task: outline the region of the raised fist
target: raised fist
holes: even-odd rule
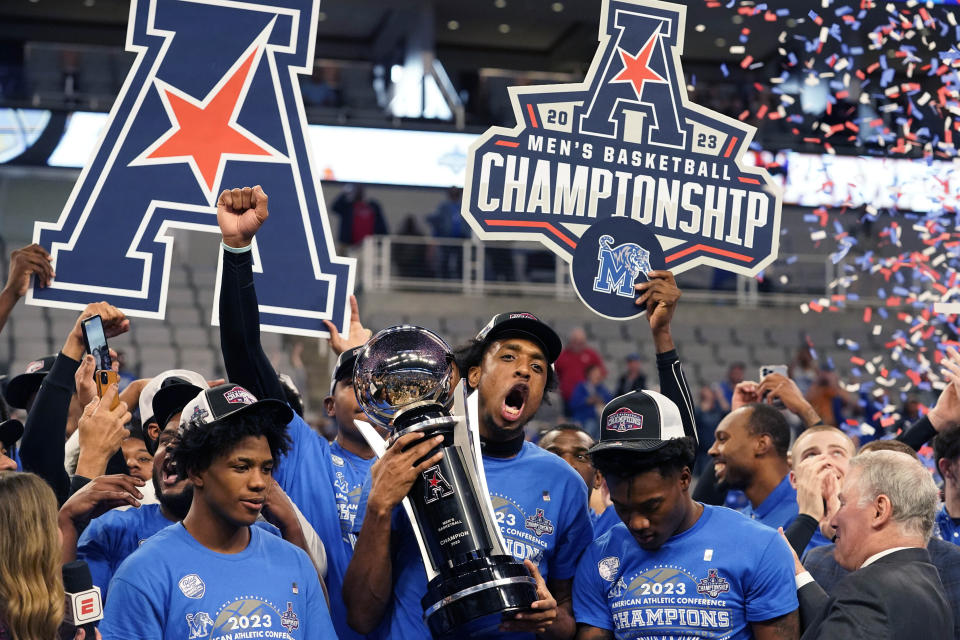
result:
[[[217,203],[217,219],[222,235],[223,243],[230,247],[241,248],[248,246],[256,233],[269,216],[267,205],[268,197],[258,184],[253,187],[236,188],[231,190],[225,190],[221,193]]]

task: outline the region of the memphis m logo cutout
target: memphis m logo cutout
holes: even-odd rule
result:
[[[35,240],[51,251],[58,276],[49,288],[31,290],[28,300],[35,304],[78,309],[90,301],[105,299],[133,316],[163,318],[172,256],[171,228],[218,233],[215,204],[221,189],[260,184],[269,197],[270,220],[256,236],[254,247],[255,277],[263,329],[318,337],[327,335],[321,320],[329,319],[343,331],[349,321],[348,297],[353,288],[354,260],[336,257],[318,178],[310,156],[305,118],[297,75],[311,72],[319,0],[272,0],[263,3],[228,0],[132,0],[126,48],[137,55],[93,155],[83,171],[57,223],[35,225]],[[217,302],[220,291],[203,292]]]
[[[685,6],[649,0],[604,0],[601,13],[599,47],[583,83],[509,89],[517,124],[513,129],[491,127],[469,150],[463,215],[481,239],[538,240],[571,264],[572,280],[579,296],[595,313],[618,320],[636,316],[641,309],[633,304],[632,286],[645,280],[645,269],[669,269],[676,273],[705,264],[752,277],[774,261],[778,251],[780,196],[765,170],[741,166],[739,160],[753,136],[754,128],[688,101],[680,61],[683,46]]]

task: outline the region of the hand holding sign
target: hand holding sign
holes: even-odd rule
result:
[[[222,191],[217,203],[217,221],[221,231],[224,244],[234,248],[242,248],[248,246],[259,229],[269,216],[267,205],[268,197],[259,185],[252,187],[237,188]]]

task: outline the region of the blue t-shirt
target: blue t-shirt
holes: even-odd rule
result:
[[[704,512],[691,529],[672,537],[655,552],[642,549],[624,524],[617,525],[590,545],[581,558],[574,583],[573,604],[576,623],[613,631],[618,640],[673,638],[749,639],[753,637],[749,623],[777,618],[798,608],[793,557],[787,545],[774,530],[751,521],[729,509],[704,505]]]
[[[306,424],[297,414],[288,425],[288,433],[292,441],[292,447],[278,462],[273,475],[281,487],[298,507],[319,536],[324,545],[328,563],[326,581],[330,602],[330,610],[340,640],[360,639],[364,638],[349,627],[342,595],[343,578],[352,555],[343,541],[339,511],[332,480],[336,477],[329,443]]]
[[[356,541],[356,537],[354,525],[364,484],[370,476],[370,469],[376,461],[375,457],[364,459],[344,449],[337,441],[330,443],[332,477],[331,478],[337,504],[342,538],[349,558],[352,554]]]
[[[324,640],[336,637],[316,571],[307,554],[293,545],[254,527],[250,527],[250,541],[246,549],[237,554],[224,554],[211,551],[195,540],[181,524],[177,522],[152,537],[120,566],[111,584],[111,597],[105,608],[104,618],[99,627],[104,640],[132,640],[245,639]]]
[[[135,551],[149,538],[173,523],[162,515],[159,504],[147,504],[140,507],[122,510],[114,509],[92,520],[79,538],[77,548],[77,559],[86,561],[90,568],[94,584],[100,588],[102,596],[106,600],[108,586],[113,575],[125,559]],[[268,522],[258,521],[255,526],[275,535],[280,536],[279,530]]]
[[[594,539],[599,537],[621,521],[613,505],[609,505],[602,513],[598,515],[591,510],[590,514],[593,525],[594,534]]]
[[[796,489],[791,486],[788,473],[760,505],[755,508],[748,502],[741,512],[751,518],[773,529],[780,527],[787,528],[797,516],[799,512]]]
[[[483,457],[484,470],[496,519],[506,544],[506,551],[521,561],[528,558],[536,565],[544,579],[571,579],[575,573],[577,559],[593,537],[585,484],[580,476],[561,458],[526,441],[519,454],[511,459]],[[394,512],[394,529],[403,531],[394,537],[393,562],[394,584],[391,605],[375,635],[388,640],[422,640],[431,636],[424,622],[421,601],[427,590],[426,575],[419,549],[403,510],[399,509]],[[497,638],[534,638],[533,634],[496,634]],[[361,514],[355,526],[359,528],[369,487],[361,498]]]

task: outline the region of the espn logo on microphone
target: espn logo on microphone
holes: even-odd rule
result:
[[[92,588],[76,593],[67,593],[65,604],[65,620],[72,621],[73,626],[78,626],[102,619],[103,615],[101,593],[99,587],[93,585]]]

